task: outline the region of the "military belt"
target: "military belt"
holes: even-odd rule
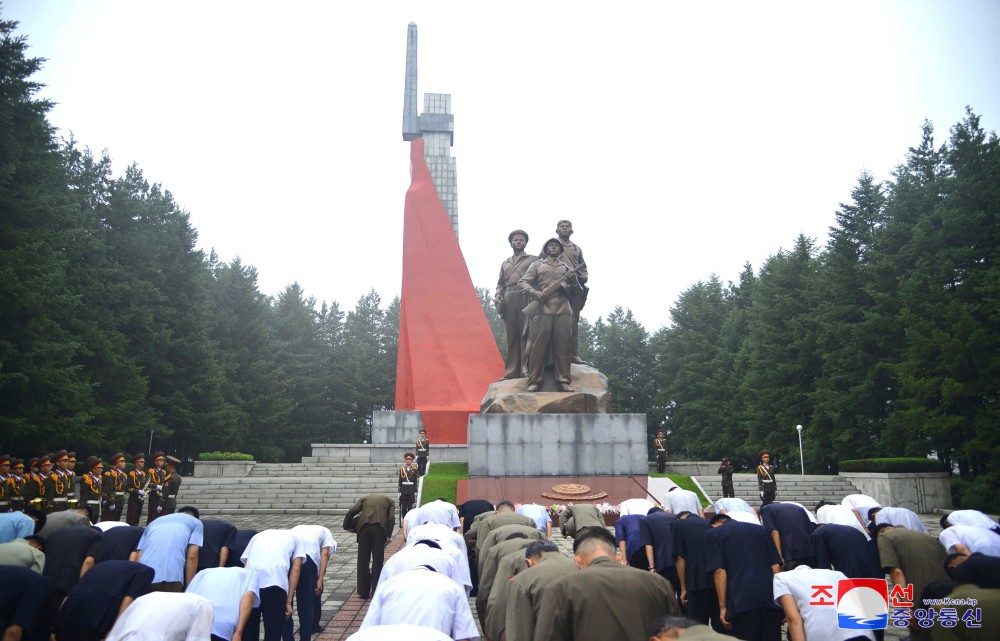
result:
[[[53,497],[53,502],[64,502],[68,501],[68,497],[55,497],[54,499]]]
[[[125,492],[114,492],[115,496],[124,496],[125,494]]]

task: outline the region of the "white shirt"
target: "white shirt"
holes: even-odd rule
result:
[[[547,529],[547,524],[551,524],[551,518],[546,507],[538,504],[522,504],[516,508],[516,512],[521,515],[530,517],[535,521],[536,527],[540,532],[545,533]]]
[[[413,526],[431,522],[447,526],[452,529],[460,527],[459,517],[457,507],[450,503],[440,500],[436,500],[420,506],[419,512],[414,517],[413,521],[407,520],[408,528]]]
[[[644,498],[632,498],[621,502],[619,507],[621,516],[636,515],[646,516],[649,511],[654,505],[652,501]]]
[[[452,637],[444,634],[435,629],[411,624],[387,624],[360,629],[349,637],[346,641],[381,641],[394,640],[419,641],[452,641]]]
[[[457,549],[464,555],[468,554],[466,542],[462,535],[446,526],[435,523],[426,523],[409,529],[407,534],[406,545],[412,545],[421,540],[431,540],[437,542],[443,547],[447,545],[451,546]]]
[[[939,536],[939,541],[949,553],[956,552],[950,548],[956,544],[962,544],[973,553],[978,552],[990,556],[1000,557],[1000,536],[990,530],[973,525],[965,525],[959,524],[944,529]]]
[[[749,512],[739,511],[729,512],[725,514],[733,520],[757,525],[762,525],[762,524],[757,515]]]
[[[207,599],[197,594],[154,592],[138,598],[119,617],[105,641],[210,641],[214,615],[213,604]]]
[[[294,526],[291,531],[296,537],[300,539],[306,555],[311,560],[319,567],[321,558],[321,551],[325,548],[330,548],[330,555],[336,552],[337,545],[329,528],[320,525],[308,524]]]
[[[273,586],[281,587],[287,594],[289,590],[288,577],[292,561],[296,558],[306,559],[303,542],[289,530],[272,530],[261,531],[251,538],[241,558],[247,568],[255,569],[260,573],[259,584],[261,589]]]
[[[870,631],[839,628],[837,608],[831,605],[811,606],[809,601],[816,601],[811,597],[815,592],[813,585],[833,585],[832,595],[835,600],[838,582],[849,578],[839,571],[822,569],[813,569],[801,564],[794,570],[776,574],[773,578],[773,596],[776,604],[780,605],[780,598],[785,595],[792,595],[803,620],[806,641],[842,641],[860,636],[874,640],[874,634]]]
[[[905,508],[895,507],[885,507],[876,513],[875,519],[876,525],[887,523],[920,532],[927,533],[926,528],[920,520],[918,515],[911,510]]]
[[[868,511],[873,507],[883,507],[877,500],[870,496],[862,494],[853,494],[844,497],[841,502],[842,505],[849,507],[858,511],[863,519],[868,520]]]
[[[104,521],[97,523],[92,526],[105,532],[116,527],[128,526],[128,522],[114,521]]]
[[[449,578],[465,588],[467,592],[471,591],[471,580],[469,576],[467,557],[463,559],[454,555],[444,548],[440,549],[422,544],[402,548],[386,561],[380,576],[380,585],[383,580],[394,577],[422,565],[427,565],[433,568],[436,572]],[[465,560],[464,577],[460,571],[458,561]]]
[[[977,510],[966,509],[968,510],[956,510],[948,514],[947,521],[950,525],[972,525],[981,527],[987,529],[997,529],[1000,525],[985,514]]]
[[[845,505],[832,505],[824,505],[817,510],[817,518],[819,523],[828,524],[837,524],[849,526],[863,533],[867,540],[870,540],[870,535],[868,531],[858,519],[853,509]]]
[[[744,499],[731,497],[719,498],[714,504],[717,513],[723,513],[730,514],[734,512],[745,512],[754,514],[755,510]]]
[[[361,625],[362,629],[382,624],[411,623],[433,628],[455,639],[466,639],[479,638],[478,629],[472,615],[467,595],[461,587],[447,576],[425,569],[414,569],[400,574],[386,581],[380,580],[377,589],[370,602],[367,613]]]
[[[683,489],[679,488],[666,492],[664,504],[667,511],[677,514],[684,511],[688,511],[696,515],[698,514],[701,507],[700,501],[695,493],[691,491]]]
[[[214,609],[214,620],[210,633],[227,641],[231,640],[237,626],[241,601],[245,593],[252,592],[254,596],[253,607],[260,607],[259,576],[257,572],[248,568],[229,567],[225,568],[208,568],[197,573],[185,592],[202,596],[211,601]]]
[[[779,503],[786,505],[794,505],[800,508],[805,511],[810,520],[810,522],[814,524],[818,523],[817,518],[813,513],[813,512],[800,503],[789,501],[780,501]]]

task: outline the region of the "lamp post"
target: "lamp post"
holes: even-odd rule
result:
[[[802,433],[803,427],[800,423],[796,428],[798,435],[800,454],[800,472],[804,477],[804,458],[802,446]]]

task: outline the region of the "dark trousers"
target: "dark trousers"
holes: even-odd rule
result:
[[[124,505],[124,500],[120,497],[115,497],[112,501],[104,503],[102,512],[101,521],[121,521],[122,512],[122,508]]]
[[[774,502],[776,494],[776,491],[764,491],[763,494],[762,506],[770,504]]]
[[[300,641],[310,641],[316,620],[315,606],[317,600],[314,593],[315,586],[318,578],[318,568],[314,561],[307,557],[301,565],[300,576],[295,594],[295,598],[298,616]],[[293,626],[292,620],[289,616],[284,623],[282,635],[282,641],[294,641]]]
[[[150,494],[148,498],[147,525],[148,525],[160,515],[157,510],[161,503],[160,497],[155,494]]]
[[[656,460],[657,468],[658,473],[665,473],[666,452],[657,452],[656,456]]]
[[[378,580],[381,573],[384,561],[385,548],[387,539],[384,530],[377,524],[365,524],[357,534],[358,552],[357,581],[357,592],[361,598],[367,599],[377,586]]]
[[[719,609],[717,592],[714,586],[703,589],[687,593],[687,616],[698,621],[703,624],[708,625],[711,619],[712,628],[717,632],[723,633],[724,629],[718,617]]]
[[[63,625],[55,631],[58,641],[99,641],[106,636],[110,629],[102,634],[100,631],[95,628],[84,626]]]
[[[418,456],[416,459],[418,467],[418,472],[420,476],[425,476],[426,472],[428,457],[424,456]]]
[[[399,520],[400,518],[400,526],[407,512],[413,508],[415,503],[415,493],[401,493],[399,501],[400,507]]]
[[[781,641],[781,623],[783,616],[782,610],[767,608],[760,608],[730,616],[733,624],[732,634],[743,641]]]
[[[728,484],[724,483],[722,485],[723,498],[735,498],[734,486],[731,481]]]
[[[138,526],[141,516],[143,508],[143,501],[138,497],[129,495],[127,502],[127,510],[126,521],[129,526]]]
[[[260,606],[252,610],[243,633],[242,638],[249,640],[259,640],[261,622],[263,619],[264,635],[264,641],[279,641],[282,636],[282,631],[285,619],[284,617],[287,594],[285,590],[277,586],[269,586],[260,590]]]

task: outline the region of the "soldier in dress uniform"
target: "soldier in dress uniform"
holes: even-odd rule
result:
[[[51,506],[51,495],[49,492],[49,478],[52,468],[51,456],[47,455],[42,455],[38,461],[38,467],[39,471],[35,478],[37,489],[33,492],[34,498],[32,502],[35,509],[39,509],[45,513],[49,513]]]
[[[23,511],[26,505],[25,500],[27,481],[25,474],[25,463],[23,459],[12,460],[11,482],[10,487],[12,491],[10,495],[10,506],[12,511]]]
[[[36,502],[40,495],[40,475],[38,465],[39,457],[30,457],[27,462],[27,470],[25,474],[25,490],[24,495],[25,507],[40,510],[41,508],[40,502]]]
[[[80,506],[87,509],[89,520],[93,523],[97,523],[100,519],[102,495],[102,484],[103,464],[100,458],[96,456],[89,456],[85,463],[86,472],[81,478],[81,493]]]
[[[133,457],[134,469],[127,474],[125,485],[128,494],[126,522],[131,526],[138,526],[142,512],[148,474],[144,469],[145,459],[144,453],[138,453]]]
[[[658,473],[664,473],[667,454],[667,440],[662,430],[659,430],[653,440],[653,445],[656,457],[657,469]]]
[[[771,453],[767,450],[760,452],[761,462],[757,469],[757,475],[759,494],[762,501],[762,506],[770,504],[774,501],[776,493],[776,480],[775,478],[776,466],[771,464]]]
[[[181,476],[177,469],[181,462],[179,459],[173,456],[167,456],[165,460],[164,468],[166,474],[163,485],[161,508],[160,515],[173,514],[176,509],[176,498],[182,481]]]
[[[163,468],[165,463],[165,456],[163,452],[155,452],[152,456],[153,465],[148,472],[149,478],[148,493],[147,526],[162,513],[160,506],[162,499],[163,486],[166,480],[166,472]]]
[[[68,501],[72,495],[72,478],[67,471],[69,464],[68,454],[66,450],[59,450],[52,455],[51,460],[53,464],[53,468],[46,478],[45,484],[47,500],[50,512],[61,512],[68,509]]]
[[[12,492],[12,483],[9,483],[11,464],[11,459],[10,455],[4,454],[0,456],[0,513],[5,513],[10,511],[10,496]]]
[[[426,429],[419,429],[419,436],[416,442],[416,458],[418,469],[419,476],[425,475],[429,456],[429,451],[430,443],[426,436]]]
[[[414,454],[407,452],[404,456],[405,464],[398,469],[398,487],[400,507],[400,519],[404,518],[407,512],[414,507],[419,476],[419,471],[417,467],[413,465]]]
[[[110,468],[103,474],[102,483],[103,504],[102,509],[102,521],[121,521],[125,500],[125,487],[126,475],[124,471],[125,465],[125,454],[116,452],[109,460]]]
[[[77,460],[75,452],[71,451],[67,453],[67,461],[65,471],[69,478],[69,485],[67,493],[68,498],[67,505],[68,509],[74,509],[79,503],[78,498],[79,494],[78,489],[79,480],[76,473]]]

